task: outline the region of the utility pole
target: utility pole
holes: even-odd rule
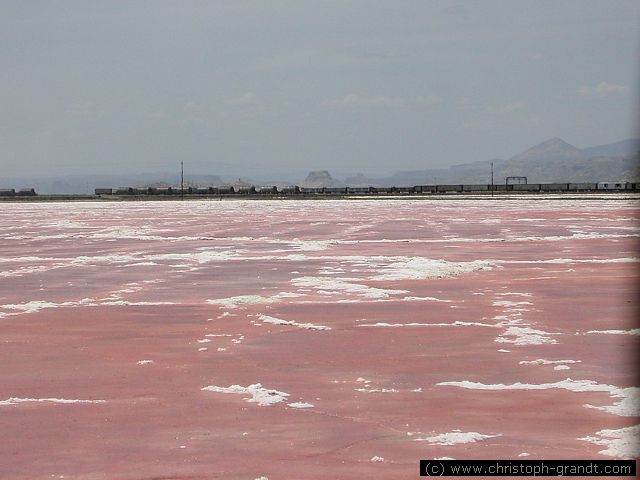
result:
[[[493,170],[494,164],[492,160],[491,165],[491,194],[492,198],[494,194],[494,168]]]
[[[181,200],[184,200],[184,170],[183,161],[181,161]]]

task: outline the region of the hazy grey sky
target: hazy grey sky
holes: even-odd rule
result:
[[[507,158],[536,143],[557,136],[581,148],[635,136],[640,48],[640,1],[616,1],[373,1],[235,0],[231,1],[3,1],[0,6],[0,164],[5,175],[134,172],[174,169],[181,159],[192,172],[252,176],[324,168],[340,176],[356,172],[382,174],[401,169],[420,169],[499,157]]]

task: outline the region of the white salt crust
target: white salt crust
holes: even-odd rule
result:
[[[292,408],[302,409],[313,408],[314,406],[313,404],[305,402],[296,402],[292,403],[289,403],[286,405]]]
[[[557,333],[550,333],[528,327],[510,326],[493,341],[500,343],[508,343],[516,345],[530,345],[553,344],[559,343],[550,335],[560,335]]]
[[[606,429],[596,432],[594,436],[581,437],[577,439],[608,447],[598,452],[604,455],[628,459],[637,459],[640,455],[640,424],[634,426],[618,429]]]
[[[278,325],[286,325],[309,330],[331,330],[331,328],[326,326],[321,325],[317,325],[309,323],[299,323],[292,320],[285,320],[261,314],[257,317],[264,323],[268,323]]]
[[[418,327],[416,326],[425,327],[441,327],[452,326],[456,327],[469,326],[473,326],[497,328],[499,327],[499,325],[482,323],[480,322],[471,322],[456,321],[449,323],[418,323],[414,322],[408,323],[388,323],[384,322],[370,323],[366,323],[358,324],[358,327]]]
[[[365,280],[356,278],[334,278],[306,276],[292,279],[291,283],[297,287],[312,288],[318,291],[318,293],[325,295],[351,294],[358,295],[367,298],[387,298],[391,295],[396,295],[410,293],[406,290],[402,290],[386,289],[371,287],[361,283],[354,283]]]
[[[0,406],[5,406],[17,404],[21,403],[42,402],[62,404],[94,403],[92,404],[101,403],[105,403],[105,400],[97,400],[75,399],[51,398],[26,398],[12,397],[8,399],[0,401]]]
[[[463,432],[459,430],[453,430],[455,431],[440,434],[428,437],[419,437],[412,440],[417,441],[425,441],[437,445],[447,445],[447,446],[459,444],[474,443],[489,438],[501,436],[501,434],[491,435],[483,434],[476,432]]]
[[[640,327],[639,329],[621,330],[592,330],[585,332],[588,334],[602,334],[625,335],[629,335],[640,336]]]
[[[605,411],[612,414],[622,416],[640,416],[640,388],[636,387],[629,387],[623,388],[611,385],[601,384],[591,380],[575,380],[568,378],[564,380],[552,383],[536,384],[522,383],[518,382],[513,384],[484,384],[479,382],[465,381],[457,381],[441,382],[436,385],[443,386],[455,386],[463,388],[479,390],[533,390],[562,389],[574,392],[602,392],[607,393],[612,397],[619,399],[612,405],[602,407],[585,404],[584,406],[588,408],[592,408]]]
[[[535,359],[537,360],[525,361],[524,360],[519,362],[520,365],[555,365],[581,363],[583,362],[580,360],[555,360],[539,359]]]
[[[219,299],[209,299],[205,302],[209,304],[214,304],[221,305],[229,309],[233,309],[243,305],[268,304],[276,302],[273,298],[256,295],[243,295],[239,296],[231,297]]]
[[[245,398],[245,401],[255,403],[261,406],[270,406],[285,401],[289,394],[281,391],[263,388],[259,382],[245,387],[238,385],[232,385],[228,387],[208,386],[200,390],[221,393],[251,395],[251,398]]]

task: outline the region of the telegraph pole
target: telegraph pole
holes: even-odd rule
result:
[[[494,168],[493,160],[491,163],[491,194],[492,198],[494,194],[494,171],[493,166]]]
[[[184,200],[184,170],[183,161],[181,161],[181,200]]]

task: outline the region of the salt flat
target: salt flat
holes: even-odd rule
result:
[[[607,196],[571,199],[531,197],[469,200],[231,201],[7,204],[0,213],[0,419],[0,477],[11,479],[67,478],[86,479],[205,478],[417,478],[419,458],[611,459],[637,457],[640,391],[635,367],[640,340],[637,302],[640,253],[640,211],[637,199]]]

